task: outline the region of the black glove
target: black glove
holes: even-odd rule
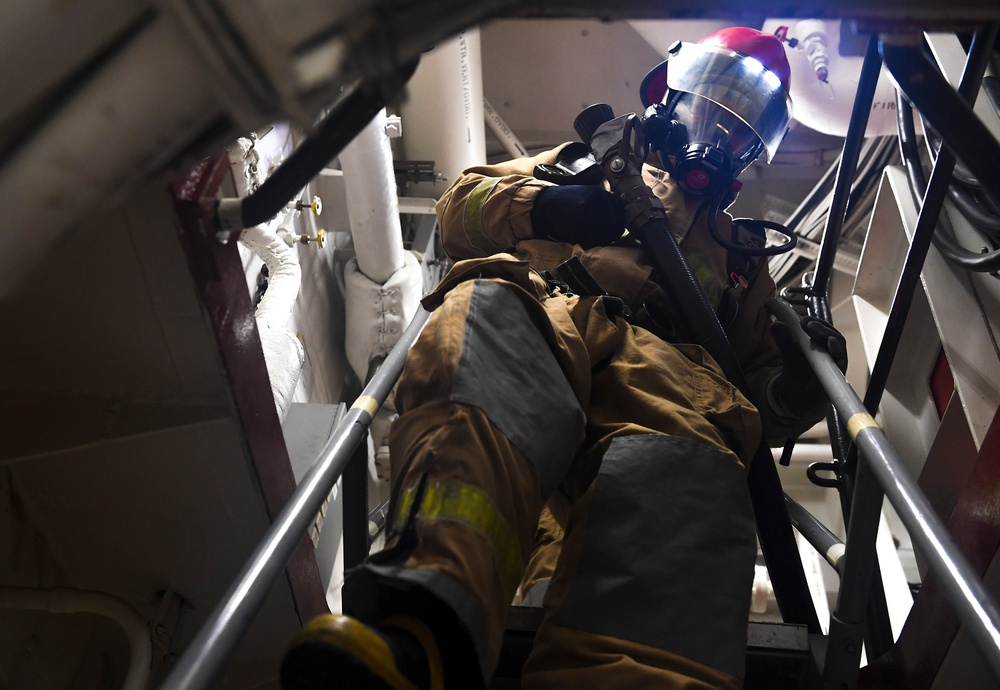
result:
[[[534,237],[542,239],[549,238],[589,248],[611,244],[622,235],[625,225],[624,205],[617,197],[600,187],[587,185],[565,185],[544,188],[535,198],[531,216]]]
[[[771,332],[783,356],[782,371],[772,385],[770,396],[784,416],[808,418],[815,415],[828,401],[827,395],[805,356],[784,323],[778,321],[771,325]],[[846,339],[837,329],[827,322],[816,317],[806,316],[799,321],[810,339],[828,352],[843,374],[848,366]]]

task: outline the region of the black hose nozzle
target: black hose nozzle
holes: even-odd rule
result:
[[[583,142],[589,144],[594,133],[600,126],[614,118],[613,109],[607,104],[599,103],[590,106],[583,110],[576,118],[573,125],[575,130]]]

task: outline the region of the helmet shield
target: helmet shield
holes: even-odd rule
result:
[[[785,134],[791,113],[791,101],[778,76],[757,59],[719,46],[687,43],[679,43],[667,61],[667,99],[671,98],[674,92],[693,94],[713,102],[741,120],[760,138],[770,161]]]

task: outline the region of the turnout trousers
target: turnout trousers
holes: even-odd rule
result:
[[[547,514],[566,535],[544,599],[545,615],[522,681],[526,689],[739,687],[742,680],[756,541],[744,469],[760,438],[760,422],[755,408],[723,377],[718,367],[698,345],[668,343],[628,323],[616,298],[555,293],[525,262],[501,255],[459,263],[425,304],[435,312],[410,353],[394,399],[400,412],[390,434],[393,492],[388,547],[351,574],[384,589],[428,593],[448,607],[472,642],[474,657],[485,687],[497,662],[509,606],[532,556],[540,514],[547,501],[561,507]],[[354,613],[377,624],[377,611],[363,611]]]

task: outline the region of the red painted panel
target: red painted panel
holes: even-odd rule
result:
[[[255,319],[236,242],[222,244],[216,240],[212,222],[214,199],[228,171],[228,162],[223,154],[204,161],[171,185],[180,236],[199,295],[216,335],[220,359],[233,396],[252,463],[258,477],[266,508],[272,520],[280,511],[296,487],[270,385]],[[312,544],[304,534],[285,570],[301,622],[328,610]]]
[[[939,418],[943,418],[947,407],[954,391],[954,379],[946,355],[942,349],[932,370],[929,383],[932,396]]]

